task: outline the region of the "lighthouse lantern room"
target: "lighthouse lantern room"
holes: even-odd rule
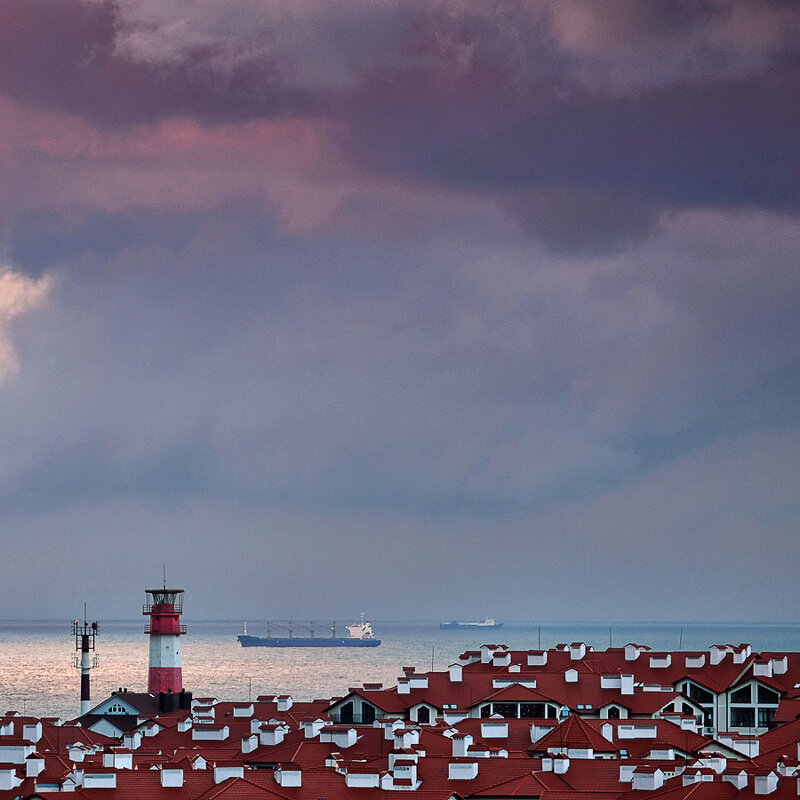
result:
[[[165,586],[159,589],[147,589],[148,601],[143,607],[143,615],[150,617],[150,622],[145,627],[144,632],[150,636],[148,686],[149,693],[169,692],[177,693],[182,690],[182,662],[180,637],[186,633],[186,626],[180,622],[184,589],[170,589]]]

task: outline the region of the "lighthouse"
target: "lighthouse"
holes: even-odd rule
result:
[[[182,689],[182,671],[181,642],[180,637],[186,633],[186,626],[180,623],[184,589],[168,589],[165,584],[161,589],[147,589],[148,601],[143,607],[143,615],[150,617],[150,622],[145,627],[144,633],[150,636],[149,658],[148,693],[170,692],[179,693]]]

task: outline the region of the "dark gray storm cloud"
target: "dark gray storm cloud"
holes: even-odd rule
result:
[[[0,90],[25,102],[82,116],[108,126],[132,125],[184,114],[220,120],[232,120],[310,111],[317,103],[309,92],[285,87],[279,66],[267,55],[231,62],[228,43],[222,40],[188,48],[175,59],[153,65],[117,49],[117,38],[128,27],[118,4],[110,0],[87,2],[80,0],[52,3],[43,0],[21,3],[5,0],[0,5]]]

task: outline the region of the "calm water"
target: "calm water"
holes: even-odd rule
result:
[[[514,649],[548,648],[560,642],[584,641],[600,650],[632,641],[660,649],[706,649],[710,644],[749,642],[756,651],[800,650],[800,624],[627,623],[506,623],[500,631],[441,631],[437,622],[373,622],[376,636],[383,641],[378,648],[241,648],[235,637],[241,630],[241,622],[188,622],[189,632],[183,643],[184,685],[198,696],[213,696],[228,700],[252,699],[262,694],[289,694],[300,700],[340,695],[365,681],[393,685],[403,666],[443,669],[466,649],[473,649],[486,642],[506,644]],[[37,621],[0,621],[0,709],[67,719],[77,716],[79,705],[79,672],[72,666],[75,653],[69,622]],[[101,622],[97,648],[100,664],[92,673],[92,700],[98,702],[120,686],[135,691],[146,691],[148,648],[141,621]],[[266,632],[265,625],[249,621],[248,632],[258,635]]]

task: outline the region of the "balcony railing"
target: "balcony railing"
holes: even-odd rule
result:
[[[334,724],[339,725],[347,725],[351,724],[356,725],[372,725],[376,717],[374,713],[363,715],[356,714],[346,715],[338,715],[334,714],[330,717]]]
[[[175,599],[174,603],[147,603],[143,604],[143,614],[151,614],[157,606],[161,607],[158,610],[164,613],[182,613],[182,600],[180,597]]]
[[[157,631],[158,634],[169,635],[185,635],[187,632],[187,627],[185,624],[181,624],[176,626],[171,630],[163,630]],[[144,633],[149,635],[152,631],[152,626],[148,624],[144,628]]]

